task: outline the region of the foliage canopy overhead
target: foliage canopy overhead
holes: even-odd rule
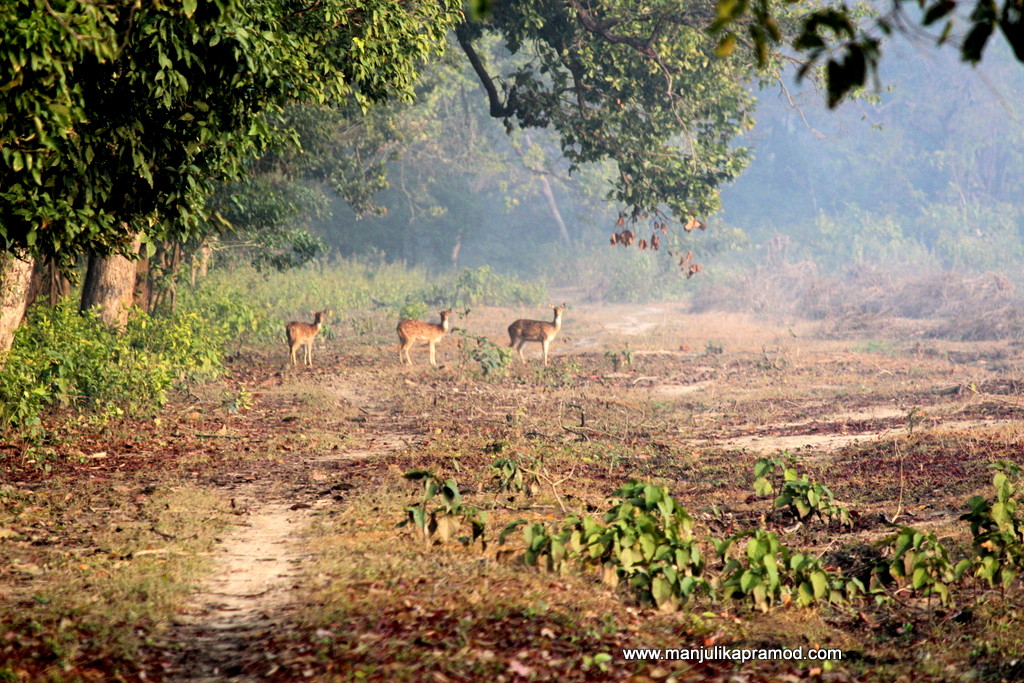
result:
[[[127,0],[93,3],[14,0],[0,8],[5,39],[0,47],[0,82],[5,91],[0,103],[0,243],[5,251],[57,256],[65,265],[85,250],[117,251],[141,230],[153,237],[185,238],[199,229],[213,182],[238,176],[245,162],[276,139],[267,117],[288,102],[349,103],[361,106],[390,97],[410,98],[422,59],[445,48],[444,37],[459,16],[454,2],[400,2],[396,0],[324,1],[309,4],[288,0],[185,0],[140,4]]]
[[[460,25],[455,34],[487,93],[491,115],[504,120],[507,126],[554,128],[559,135],[561,150],[573,171],[588,163],[612,159],[618,170],[607,197],[625,206],[623,215],[633,221],[668,210],[678,218],[711,213],[718,208],[718,187],[736,177],[746,165],[747,151],[731,144],[736,135],[751,124],[752,99],[743,85],[755,76],[752,59],[718,59],[704,29],[714,16],[711,3],[656,0],[639,5],[629,0],[531,0],[513,3],[496,3],[487,17]],[[511,58],[503,72],[494,74],[474,45],[486,33],[498,34]]]

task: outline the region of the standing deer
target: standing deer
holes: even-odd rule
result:
[[[305,346],[305,354],[304,358],[306,366],[312,366],[312,349],[314,340],[322,326],[323,321],[330,313],[327,309],[311,313],[315,316],[313,325],[303,322],[289,322],[286,326],[286,336],[290,351],[292,366],[297,364],[296,354],[300,347]]]
[[[432,366],[436,367],[435,356],[435,347],[445,336],[449,330],[449,320],[451,313],[451,309],[444,311],[438,311],[441,322],[437,325],[411,319],[403,320],[396,326],[400,342],[399,361],[413,365],[409,353],[409,349],[416,341],[428,343],[429,347],[429,359]]]
[[[510,348],[515,347],[521,361],[525,363],[522,349],[527,341],[540,342],[543,349],[543,362],[546,367],[548,363],[548,352],[550,343],[561,329],[562,313],[567,304],[564,303],[560,306],[551,306],[554,312],[554,317],[551,323],[540,321],[523,319],[517,320],[509,326],[508,331],[510,338]]]

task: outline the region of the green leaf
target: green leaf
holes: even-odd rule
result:
[[[723,58],[729,56],[735,50],[736,44],[736,38],[734,33],[729,32],[720,39],[715,49],[716,56]]]
[[[660,608],[664,605],[669,603],[674,597],[674,595],[671,584],[665,577],[657,576],[651,580],[651,591],[655,604]]]
[[[810,574],[810,580],[813,587],[813,591],[815,598],[820,599],[826,595],[828,591],[828,582],[826,574],[823,572],[818,571]]]

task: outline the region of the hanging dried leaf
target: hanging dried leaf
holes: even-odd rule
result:
[[[691,215],[683,226],[685,231],[689,232],[701,225],[700,221],[699,221]]]
[[[698,273],[702,270],[702,265],[695,263],[689,266],[687,275],[687,279],[689,279],[694,275]]]
[[[620,215],[618,219],[616,225],[621,228],[624,224],[624,216]]]
[[[620,235],[621,240],[625,246],[630,246],[633,242],[635,236],[633,232],[628,230],[624,230]]]
[[[618,234],[614,232],[610,239],[610,244],[611,246],[615,246],[617,244],[618,240]]]
[[[658,235],[654,233],[651,238],[650,243],[652,250],[658,251],[660,247],[660,239]]]
[[[663,235],[667,235],[667,223],[662,222],[660,225],[660,229]]]
[[[646,239],[640,239],[638,246],[641,250],[646,250],[648,247],[648,243]]]

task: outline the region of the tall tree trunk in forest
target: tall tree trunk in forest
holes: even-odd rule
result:
[[[147,313],[151,312],[153,296],[153,275],[150,259],[146,258],[140,258],[135,264],[135,279],[133,292],[134,302],[142,311]]]
[[[51,258],[41,260],[36,260],[33,270],[27,296],[27,306],[30,307],[38,301],[46,301],[50,306],[54,306],[62,299],[71,295],[71,282],[60,270],[55,260]]]
[[[524,162],[524,166],[528,169],[538,174],[542,190],[559,231],[560,240],[567,246],[571,244],[571,239],[566,225],[561,214],[552,189],[547,177],[547,171],[543,169],[535,169],[530,167],[526,162],[526,155],[524,151],[516,147],[517,151]],[[524,141],[528,148],[533,145],[532,140],[529,134],[524,134]]]
[[[27,306],[28,294],[34,263],[34,259],[26,257],[24,260],[10,254],[2,254],[0,258],[0,353],[4,353],[10,349],[16,329],[20,326]]]
[[[196,252],[192,254],[190,265],[190,278],[191,286],[195,287],[199,280],[205,279],[207,275],[210,260],[213,250],[208,241],[204,241]]]
[[[558,226],[560,238],[563,243],[568,246],[571,242],[567,227],[562,217],[549,182],[543,174],[540,178],[542,190],[547,200],[557,226]]]
[[[136,262],[122,255],[101,256],[90,253],[87,272],[84,283],[80,309],[84,312],[94,308],[98,309],[100,317],[107,325],[119,329],[125,326],[130,308],[133,304],[136,272]],[[133,242],[132,249],[133,253],[138,253],[141,242],[137,236]]]
[[[48,258],[41,261],[37,260],[33,271],[31,287],[28,302],[30,306],[38,300],[44,299],[53,307],[62,299],[69,296],[71,292],[71,282],[60,270],[53,258]]]

